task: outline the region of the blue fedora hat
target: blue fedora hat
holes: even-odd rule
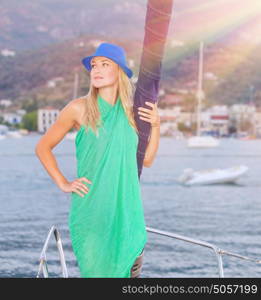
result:
[[[90,63],[92,58],[96,56],[101,56],[106,57],[112,60],[120,66],[127,75],[130,79],[131,78],[133,74],[132,70],[127,67],[126,57],[125,52],[123,48],[114,44],[105,43],[101,43],[93,55],[83,58],[82,61],[83,64],[89,72],[91,69],[91,65]]]

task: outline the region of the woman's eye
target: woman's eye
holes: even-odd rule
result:
[[[106,64],[104,65],[109,65],[107,63],[103,63],[103,65]]]

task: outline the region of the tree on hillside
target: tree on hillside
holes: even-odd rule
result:
[[[37,112],[36,110],[28,113],[27,113],[23,116],[22,123],[22,127],[30,131],[36,131],[37,129]]]
[[[38,102],[36,98],[30,98],[32,99],[27,99],[23,102],[22,107],[22,109],[26,110],[26,112],[29,112],[27,113],[35,111],[38,109]]]

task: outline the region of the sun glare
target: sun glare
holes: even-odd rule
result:
[[[259,0],[252,0],[253,2],[253,6],[257,9],[257,13],[259,10],[261,13],[261,1]]]

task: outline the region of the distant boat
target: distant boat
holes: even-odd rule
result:
[[[70,132],[66,134],[65,138],[71,140],[75,140],[76,134],[77,136],[77,131],[73,132]]]
[[[21,129],[19,130],[20,134],[24,136],[29,134],[29,131],[26,129]]]
[[[188,186],[195,185],[221,184],[226,183],[233,183],[237,180],[248,171],[248,167],[244,165],[238,165],[240,166],[235,166],[230,168],[222,169],[210,169],[199,171],[194,171],[193,169],[189,168],[184,170],[182,175],[178,178],[178,182]]]
[[[187,142],[187,146],[190,148],[209,148],[218,146],[220,142],[219,140],[211,136],[193,136],[195,137],[190,137]]]
[[[201,136],[201,103],[205,96],[202,88],[203,66],[203,42],[200,43],[199,58],[199,66],[198,79],[197,100],[197,135],[192,137],[188,138],[187,142],[187,146],[190,148],[206,148],[215,147],[219,146],[220,142],[219,140],[211,136]]]
[[[0,140],[4,140],[6,138],[6,134],[8,130],[8,126],[0,124]]]
[[[11,130],[10,132],[10,130],[6,132],[6,136],[8,137],[15,138],[22,138],[22,137],[21,133],[17,130]]]
[[[248,135],[250,136],[247,136],[239,138],[241,140],[245,140],[246,141],[251,140],[255,140],[256,138],[256,136],[252,135]]]

